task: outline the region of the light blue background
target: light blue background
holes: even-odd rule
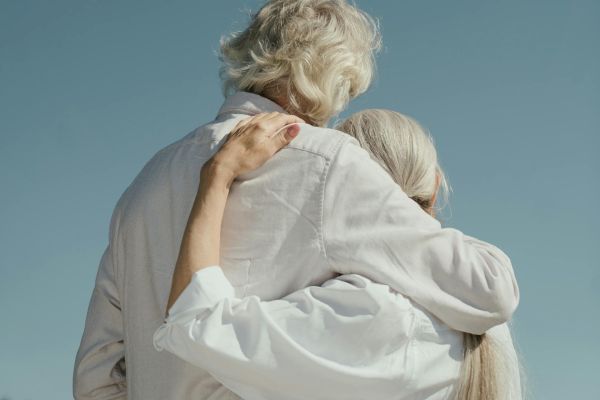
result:
[[[380,54],[378,78],[368,93],[353,103],[348,111],[369,107],[390,107],[418,118],[433,134],[454,190],[449,225],[502,247],[511,257],[520,283],[522,300],[515,317],[516,337],[525,360],[532,394],[538,399],[600,399],[599,369],[600,287],[598,227],[600,95],[600,1],[414,1],[363,0],[358,2],[381,21],[386,49]],[[14,400],[61,399],[70,398],[72,368],[98,263],[107,241],[109,218],[117,199],[145,163],[156,151],[213,118],[221,102],[215,53],[220,35],[245,26],[244,8],[255,8],[257,1],[40,1],[0,0],[0,301],[3,317],[0,330],[0,395]]]

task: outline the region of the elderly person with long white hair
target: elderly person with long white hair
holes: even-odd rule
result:
[[[374,55],[381,44],[377,25],[369,15],[343,0],[271,0],[254,15],[247,29],[223,40],[221,48],[223,86],[227,97],[213,121],[196,129],[154,154],[118,200],[110,221],[108,244],[101,259],[74,370],[74,398],[79,399],[230,399],[238,397],[206,370],[193,365],[168,352],[156,352],[152,336],[163,321],[166,308],[189,285],[195,263],[179,251],[198,230],[185,234],[192,210],[205,200],[197,192],[207,181],[201,170],[225,142],[230,132],[247,116],[267,114],[258,127],[269,130],[304,121],[300,138],[259,168],[240,175],[231,183],[219,233],[205,236],[218,239],[219,263],[238,296],[256,296],[264,300],[275,300],[309,286],[322,283],[340,274],[358,274],[375,282],[385,283],[454,329],[478,335],[508,320],[518,305],[519,295],[514,273],[504,254],[490,244],[475,240],[455,229],[445,228],[406,194],[351,136],[322,126],[368,88],[374,72]],[[208,174],[227,171],[223,164],[211,164]],[[224,192],[209,191],[212,195],[224,196]]]

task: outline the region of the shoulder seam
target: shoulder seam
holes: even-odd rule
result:
[[[331,138],[327,144],[327,147],[320,148],[316,150],[310,149],[297,144],[293,141],[286,146],[285,148],[303,151],[319,156],[327,160],[334,158],[337,150],[342,142],[348,141],[351,137],[343,132],[337,131],[333,129],[327,128],[319,128],[328,131],[338,132],[339,136],[330,136]]]
[[[325,193],[331,164],[338,154],[343,145],[349,142],[351,137],[348,134],[346,137],[342,136],[339,139],[331,148],[330,153],[330,157],[325,157],[325,167],[321,177],[321,189],[319,205],[319,223],[318,227],[319,229],[318,234],[321,248],[326,262],[329,266],[331,270],[336,272],[332,264],[327,252],[326,240],[324,230],[324,209]]]
[[[328,158],[325,154],[321,153],[311,150],[298,147],[289,146],[283,149],[286,149],[300,151],[309,153],[323,158],[327,160],[328,160]]]

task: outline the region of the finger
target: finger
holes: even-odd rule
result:
[[[275,113],[259,113],[249,119],[248,123],[245,125],[246,129],[246,134],[261,134],[263,135],[270,130],[270,125],[266,122],[271,119],[272,119]]]
[[[286,115],[284,113],[276,112],[266,113],[264,120],[263,118],[263,121],[269,121],[274,119],[282,115]]]
[[[269,120],[264,122],[266,126],[267,130],[273,132],[269,137],[276,135],[284,126],[293,124],[304,123],[302,119],[296,116],[287,114],[280,114],[275,117]]]
[[[246,126],[253,121],[253,117],[248,117],[239,121],[236,125],[232,131],[236,131],[241,129],[245,126]]]
[[[256,114],[256,115],[252,117],[252,121],[250,121],[254,124],[258,124],[256,123],[261,122],[268,120],[270,117],[270,113],[263,112],[263,113]]]
[[[300,127],[298,123],[293,123],[284,126],[284,127],[277,131],[277,133],[271,137],[269,141],[272,148],[272,152],[274,153],[280,150],[286,146],[298,135],[300,131]]]
[[[239,137],[248,135],[249,131],[253,126],[257,126],[267,115],[267,113],[260,113],[253,116],[247,117],[238,122],[238,123],[229,136],[237,136]]]
[[[254,125],[258,122],[263,120],[268,114],[266,113],[261,113],[254,115],[243,119],[243,120],[238,123],[241,127],[250,125]]]
[[[299,124],[295,123],[290,125],[286,125],[281,131],[279,135],[281,135],[285,136],[286,140],[287,143],[291,142],[300,132],[301,129]]]
[[[296,122],[300,123],[304,123],[304,121],[300,118],[296,116],[290,114],[278,112],[272,112],[265,115],[265,117],[260,121],[265,122],[270,122],[268,123],[276,122],[282,119],[289,119],[290,117],[294,118]]]

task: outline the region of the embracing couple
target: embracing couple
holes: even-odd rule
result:
[[[367,14],[343,0],[270,0],[254,15],[247,29],[222,41],[221,49],[223,86],[227,97],[215,119],[157,152],[121,196],[111,217],[108,246],[102,256],[74,369],[74,398],[79,399],[196,399],[345,400],[438,399],[521,399],[518,362],[507,324],[518,304],[519,292],[510,260],[498,247],[442,225],[435,217],[436,199],[448,191],[432,139],[414,119],[392,110],[372,109],[356,113],[332,129],[324,128],[328,121],[368,88],[373,76],[375,52],[381,47],[377,24]]]

